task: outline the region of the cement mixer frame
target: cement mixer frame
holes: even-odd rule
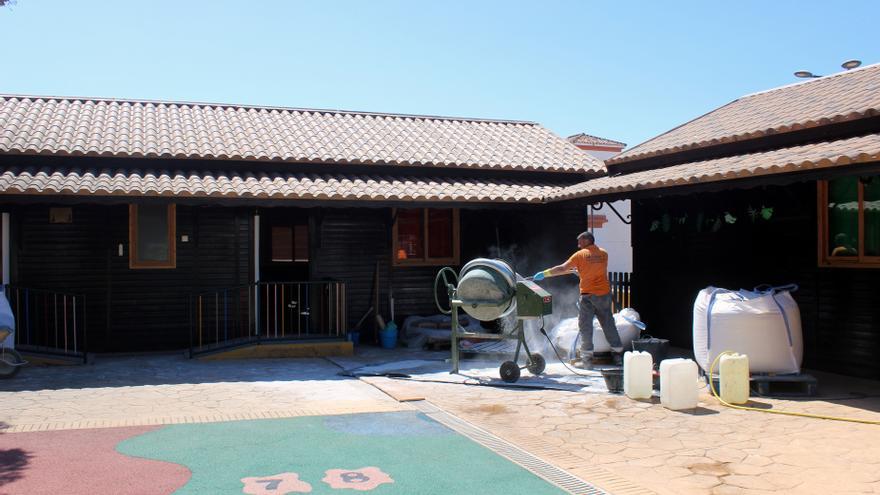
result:
[[[460,278],[452,267],[445,267],[438,272],[435,281],[435,303],[442,314],[451,315],[451,373],[459,373],[460,357],[459,340],[467,338],[494,340],[516,340],[517,344],[513,359],[502,363],[499,369],[500,378],[508,383],[515,383],[520,377],[522,369],[527,369],[534,375],[540,375],[546,367],[546,360],[540,354],[531,352],[525,338],[523,321],[527,319],[536,319],[552,314],[552,296],[546,291],[533,282],[525,280],[515,281],[507,294],[509,307],[516,312],[516,324],[513,333],[468,332],[462,329],[458,317],[461,309],[470,314],[482,306],[497,308],[500,304],[496,301],[469,299],[463,300],[458,293]],[[515,273],[506,262],[499,260],[487,260],[477,259],[470,262],[461,269],[463,275],[473,263],[490,262],[501,269],[507,269],[515,278]],[[448,309],[441,305],[439,295],[441,284],[446,288],[450,303]],[[518,364],[521,350],[525,351],[526,365],[522,367]]]

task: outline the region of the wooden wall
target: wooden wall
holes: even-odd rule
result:
[[[86,294],[90,351],[102,352],[182,349],[189,345],[188,297],[195,292],[243,285],[251,282],[252,208],[177,205],[177,265],[176,269],[130,270],[128,263],[128,206],[123,204],[73,205],[73,224],[49,224],[49,204],[7,205],[13,219],[13,283],[20,286]],[[350,329],[373,303],[371,296],[375,269],[379,267],[379,313],[387,320],[390,316],[388,293],[393,290],[397,324],[407,316],[436,314],[432,285],[439,266],[399,267],[391,266],[391,208],[310,208],[311,244],[310,278],[314,280],[340,280],[346,282],[348,322]],[[579,208],[530,206],[516,209],[461,209],[461,263],[477,257],[501,257],[513,262],[518,272],[525,274],[562,262],[576,249],[575,235],[586,228],[586,212]],[[372,342],[372,318],[364,326],[364,342]],[[187,243],[180,242],[182,234],[190,236]],[[123,257],[117,251],[120,242],[124,246]]]
[[[817,237],[816,186],[813,181],[782,187],[778,186],[633,201],[634,303],[652,335],[671,339],[674,346],[692,348],[692,308],[697,292],[709,285],[733,289],[750,288],[763,283],[775,284],[796,283],[801,289],[793,294],[800,307],[805,341],[805,367],[880,379],[880,290],[880,269],[817,268]],[[768,222],[762,219],[751,220],[747,210],[772,206],[774,215]],[[727,211],[737,218],[734,224],[723,222],[716,232],[710,219],[723,216]],[[668,231],[664,231],[664,215],[668,215]],[[703,227],[698,232],[696,225],[699,217]]]
[[[373,304],[371,298],[375,268],[379,266],[379,312],[386,320],[390,317],[389,291],[393,292],[395,303],[395,317],[399,325],[407,315],[436,315],[433,291],[434,279],[441,266],[391,266],[391,209],[363,209],[323,209],[316,213],[316,239],[320,239],[314,247],[313,278],[319,280],[325,278],[343,280],[347,283],[348,318],[351,328]],[[502,257],[513,262],[520,273],[527,274],[563,261],[576,249],[575,237],[586,226],[586,211],[578,208],[529,207],[522,209],[461,209],[461,264],[477,257]],[[367,342],[373,342],[371,314],[361,338]],[[500,242],[501,250],[494,249]]]
[[[128,205],[73,205],[73,224],[52,224],[48,222],[50,205],[28,205],[12,209],[13,227],[13,284],[25,287],[82,293],[87,296],[87,325],[90,351],[140,351],[184,348],[189,345],[188,324],[188,299],[190,294],[205,288],[229,287],[247,283],[249,266],[250,220],[246,211],[233,208],[177,206],[177,267],[173,269],[129,269]],[[189,242],[182,243],[180,235],[189,235]],[[123,256],[117,255],[120,242],[123,246]]]

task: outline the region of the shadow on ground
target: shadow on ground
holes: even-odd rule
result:
[[[10,449],[0,449],[0,486],[15,482],[23,477],[23,473],[32,458],[32,454],[25,450],[16,448]],[[9,427],[6,423],[0,422],[0,434]]]
[[[7,392],[135,386],[242,382],[309,381],[348,380],[352,379],[337,375],[341,368],[325,358],[256,359],[216,361],[202,361],[185,358],[182,354],[157,354],[134,356],[98,356],[92,364],[67,366],[27,366],[13,379],[0,382],[0,392]]]

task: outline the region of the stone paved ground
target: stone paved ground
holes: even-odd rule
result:
[[[26,368],[15,379],[0,382],[0,420],[8,431],[21,431],[226,420],[409,409],[390,397],[413,399],[423,397],[440,407],[614,493],[704,494],[823,493],[880,493],[880,426],[865,425],[780,416],[724,408],[704,393],[700,409],[688,413],[668,411],[654,402],[632,401],[624,397],[545,390],[504,389],[441,383],[428,383],[373,377],[358,381],[337,376],[339,368],[327,360],[315,359],[196,362],[175,355],[100,359],[96,365],[58,368]],[[819,375],[823,398],[809,401],[755,400],[758,407],[880,419],[880,383]],[[415,355],[367,350],[354,359],[339,360],[346,368],[358,363],[407,359]]]
[[[325,359],[275,359],[203,362],[186,359],[181,355],[99,358],[95,365],[58,367],[27,367],[11,380],[0,381],[0,422],[7,432],[218,421],[358,412],[378,412],[410,409],[407,405],[398,403],[367,384],[336,375],[341,369]]]
[[[719,404],[707,391],[702,394],[700,408],[689,412],[674,412],[661,407],[657,401],[636,401],[619,396],[550,391],[538,391],[418,382],[378,377],[363,378],[395,397],[423,397],[440,407],[598,485],[609,472],[611,480],[622,478],[650,492],[665,494],[765,494],[770,493],[819,494],[880,493],[880,426],[792,417],[729,409]],[[754,399],[753,406],[830,415],[880,420],[880,383],[819,374],[823,396],[834,400],[794,400]]]

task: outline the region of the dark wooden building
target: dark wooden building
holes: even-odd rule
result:
[[[186,348],[208,349],[261,336],[300,339],[342,339],[372,306],[388,320],[392,296],[397,323],[410,314],[434,314],[433,278],[441,266],[458,266],[474,256],[503,256],[522,260],[517,268],[524,272],[569,254],[575,234],[585,227],[585,209],[575,204],[549,204],[547,196],[604,171],[601,163],[535,123],[259,107],[119,100],[0,96],[0,207],[2,211],[3,281],[18,321],[17,344],[32,349],[67,353],[137,351]],[[547,242],[548,226],[564,242]],[[363,338],[372,339],[370,317]]]
[[[692,346],[693,304],[698,291],[708,286],[750,289],[760,284],[796,284],[800,287],[793,295],[800,306],[805,344],[805,367],[870,378],[880,378],[880,156],[880,64],[742,97],[605,161],[610,175],[568,188],[553,199],[595,201],[626,197],[632,199],[632,232],[634,255],[634,303],[655,336],[670,338],[675,346]]]

